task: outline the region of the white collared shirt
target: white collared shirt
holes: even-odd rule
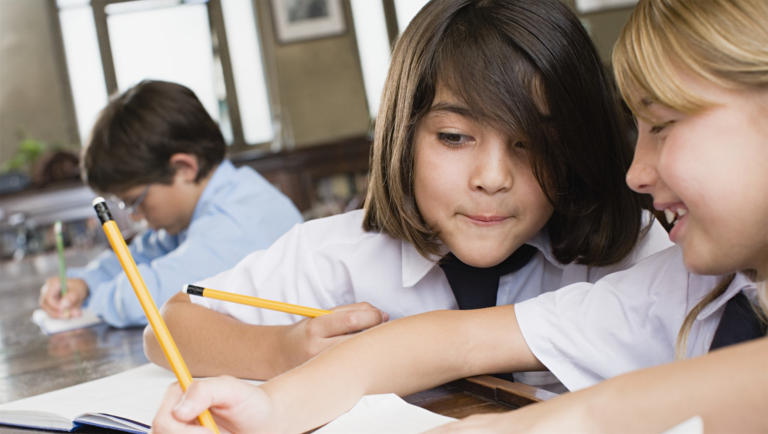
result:
[[[457,303],[444,273],[436,262],[437,258],[428,259],[421,256],[411,244],[380,233],[362,230],[363,210],[298,224],[268,249],[251,253],[232,269],[202,281],[199,286],[322,309],[359,302],[366,302],[386,312],[394,319],[434,310],[457,309]],[[622,263],[607,267],[591,267],[572,264],[563,266],[552,257],[547,233],[544,229],[527,242],[539,250],[523,268],[500,279],[497,301],[498,305],[517,303],[576,282],[595,282],[609,273],[626,269],[643,259],[671,245],[666,232],[657,221],[638,243],[635,249]],[[286,325],[301,320],[300,316],[194,296],[192,302],[229,315],[245,323],[259,325]],[[540,382],[553,382],[550,376]]]
[[[577,390],[624,373],[674,361],[676,339],[686,316],[718,283],[724,276],[700,276],[685,270],[681,248],[673,246],[646,259],[630,269],[607,276],[596,283],[579,283],[516,305],[515,310],[518,323],[528,346],[540,361],[570,390]],[[756,299],[756,284],[739,272],[726,291],[699,313],[691,329],[687,349],[687,357],[695,357],[707,353],[727,302],[742,290],[751,299]]]

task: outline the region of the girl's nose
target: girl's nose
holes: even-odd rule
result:
[[[474,190],[485,192],[487,194],[493,194],[511,189],[513,182],[511,157],[509,151],[506,141],[496,140],[494,142],[485,144],[477,149],[474,157],[476,160],[472,176],[470,180],[470,187]]]
[[[658,180],[657,164],[658,160],[658,146],[654,141],[649,139],[645,133],[641,132],[639,135],[632,164],[626,176],[626,182],[631,189],[639,193],[651,193]]]

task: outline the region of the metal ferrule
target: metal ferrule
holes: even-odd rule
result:
[[[94,205],[94,208],[100,221],[103,224],[109,221],[113,220],[113,218],[106,203],[107,202],[99,202]]]

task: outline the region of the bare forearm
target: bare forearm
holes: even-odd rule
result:
[[[765,404],[768,400],[768,338],[757,341],[715,352],[703,357],[641,371],[617,378],[611,384],[606,382],[607,390],[603,402],[609,406],[604,413],[603,423],[607,431],[625,430],[628,426],[640,431],[662,430],[698,414],[703,418],[706,432],[768,432],[768,420],[765,416]]]
[[[510,413],[505,425],[523,430],[543,425],[550,430],[572,429],[600,432],[660,432],[696,415],[703,417],[705,432],[768,432],[768,420],[765,416],[765,404],[768,400],[768,338],[722,350],[699,358],[638,371],[617,377],[592,387]],[[586,421],[582,426],[574,421]]]
[[[456,379],[477,374],[542,369],[543,367],[531,353],[520,334],[512,306],[475,311],[439,311],[402,319],[372,329],[323,353],[302,366],[264,385],[278,408],[291,412],[280,417],[289,421],[288,431],[299,431],[313,428],[328,421],[352,407],[363,395],[392,392],[402,395],[406,395]]]
[[[184,301],[185,293],[173,298],[162,309],[163,316],[185,361],[193,376],[202,377],[229,375],[240,378],[264,380],[269,379],[287,370],[281,358],[280,337],[283,326],[255,326],[246,324],[212,310]],[[168,364],[155,336],[150,330],[145,330],[144,339],[145,353],[152,362],[167,368]]]

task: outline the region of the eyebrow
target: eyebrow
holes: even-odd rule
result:
[[[452,113],[471,119],[476,120],[478,119],[477,115],[468,108],[464,106],[445,102],[439,102],[431,107],[429,110],[429,114],[432,114],[434,112],[447,112]]]

